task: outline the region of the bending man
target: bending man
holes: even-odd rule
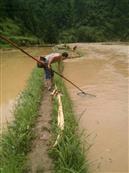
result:
[[[43,62],[45,65],[44,69],[45,73],[45,79],[47,87],[49,91],[52,89],[53,81],[54,73],[52,69],[51,64],[56,63],[57,61],[58,65],[58,69],[60,74],[61,72],[61,61],[62,61],[68,58],[68,54],[69,53],[65,52],[61,54],[59,53],[53,53],[49,54],[44,57],[40,56],[40,61],[44,61]]]

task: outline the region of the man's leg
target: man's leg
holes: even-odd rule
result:
[[[44,68],[45,72],[45,74],[46,84],[49,91],[52,89],[52,70],[47,68]]]
[[[49,92],[52,88],[52,83],[51,79],[48,79],[47,81],[48,87]]]

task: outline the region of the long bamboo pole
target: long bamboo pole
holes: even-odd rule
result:
[[[2,35],[0,35],[0,38],[5,41],[9,43],[15,47],[28,56],[39,63],[40,63],[44,66],[46,65],[41,61],[38,60],[31,55],[26,52],[26,51],[21,48],[15,43],[10,40],[6,37]],[[82,93],[82,94],[87,95],[96,96],[88,93],[87,93],[84,91],[70,80],[66,78],[66,77],[54,70],[52,71],[64,79],[68,82],[70,83]]]

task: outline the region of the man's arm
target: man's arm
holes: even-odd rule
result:
[[[61,61],[58,61],[58,69],[59,73],[62,73],[61,65]]]
[[[55,57],[52,57],[48,62],[48,68],[51,68],[51,64],[53,63]]]
[[[62,58],[59,62],[58,60],[58,69],[59,73],[62,73],[63,71],[63,67],[64,69]]]

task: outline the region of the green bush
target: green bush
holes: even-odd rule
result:
[[[6,18],[4,19],[0,19],[0,33],[2,34],[3,32],[3,34],[8,36],[13,35],[21,35],[22,33],[20,26],[15,23],[12,19]]]
[[[59,36],[59,42],[62,43],[60,42],[65,43],[77,42],[77,40],[76,31],[73,29],[69,29],[71,30],[67,30],[62,32],[61,33]]]
[[[80,42],[94,42],[105,41],[106,38],[104,36],[103,30],[98,29],[94,27],[90,27],[82,26],[78,28],[77,31],[77,41]]]
[[[6,19],[0,19],[0,34],[6,36],[13,41],[18,44],[23,46],[27,46],[34,45],[39,43],[39,39],[36,37],[28,34],[27,36],[24,32],[23,34],[23,28],[20,27],[22,26],[20,26],[15,22],[12,20],[8,18],[4,18]],[[4,41],[0,39],[0,45],[6,45],[9,44]]]

